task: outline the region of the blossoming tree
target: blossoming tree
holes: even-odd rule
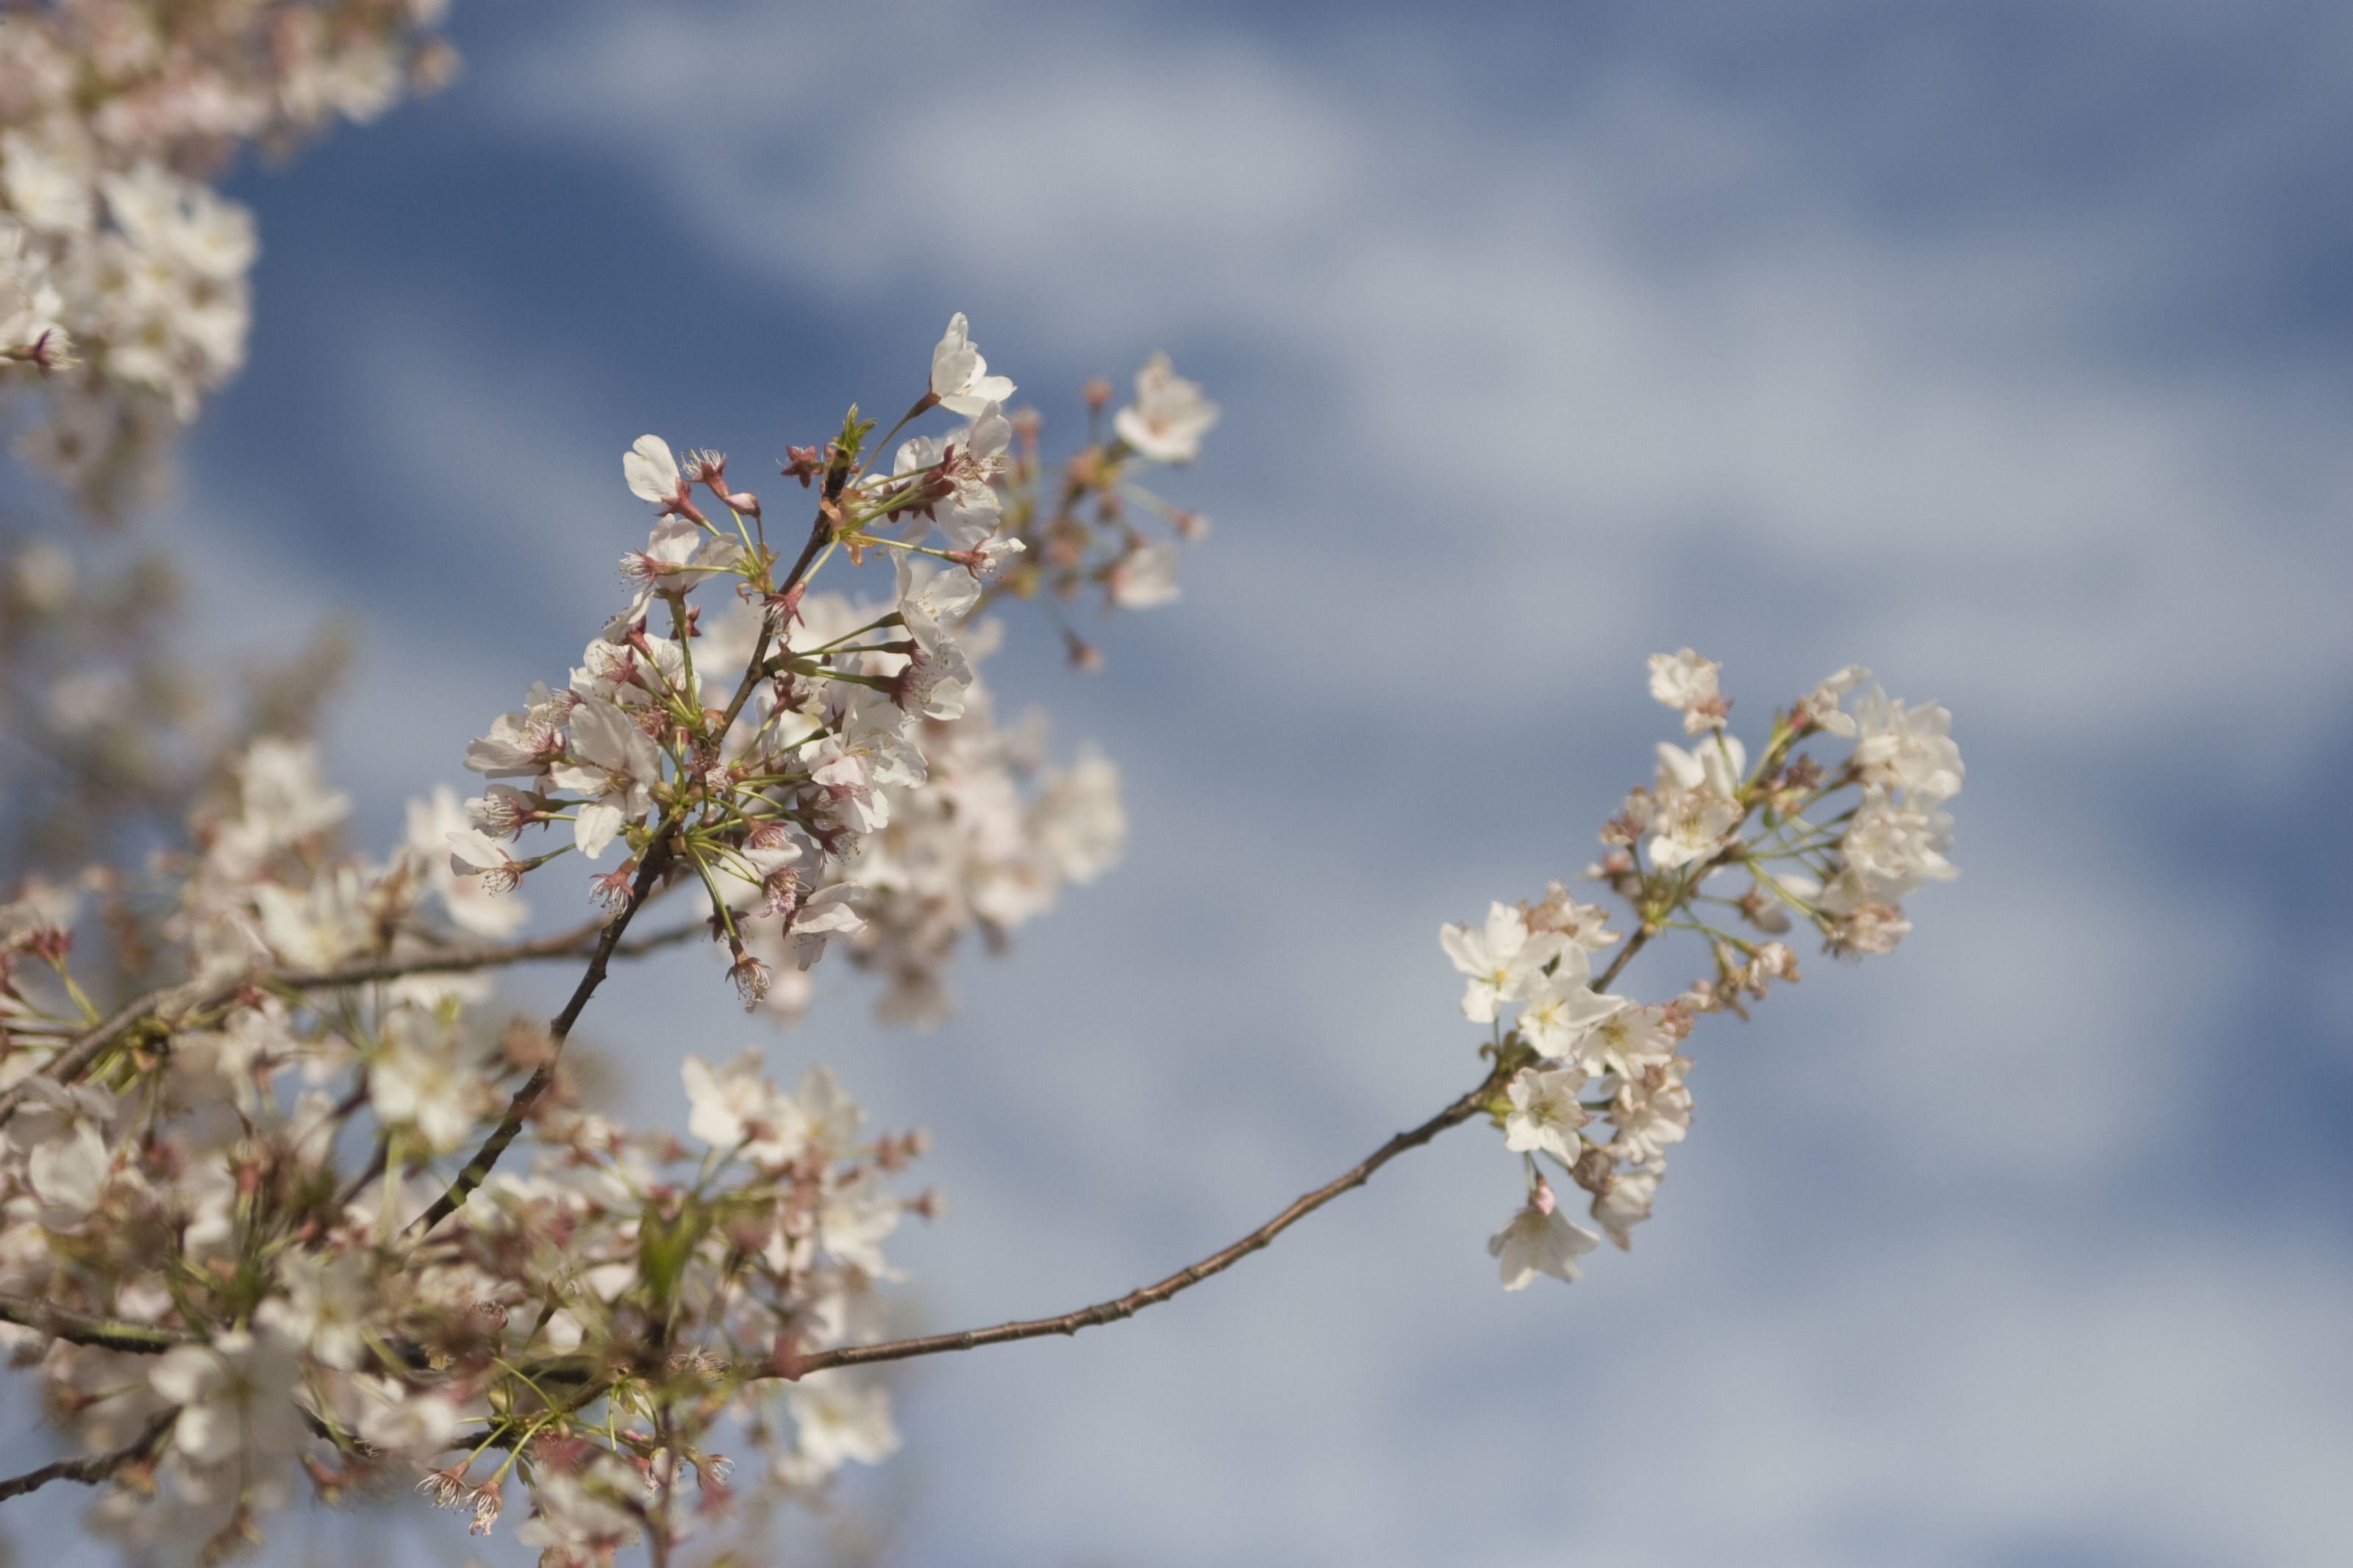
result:
[[[1437,936],[1461,984],[1463,1092],[1224,1248],[1127,1293],[1038,1319],[896,1339],[888,1331],[889,1237],[935,1200],[906,1184],[925,1134],[873,1131],[835,1072],[814,1067],[788,1089],[765,1078],[758,1053],[676,1060],[691,1110],[684,1135],[624,1126],[584,1103],[565,1044],[587,1008],[649,950],[708,941],[746,1008],[788,1021],[807,1007],[812,967],[846,960],[881,976],[885,1016],[922,1022],[946,1008],[945,965],[968,932],[1008,932],[1116,861],[1126,832],[1115,770],[1091,751],[1055,766],[1034,731],[1000,727],[980,667],[1013,619],[1091,594],[1121,609],[1166,603],[1198,520],[1142,487],[1147,469],[1193,461],[1218,408],[1155,354],[1121,408],[1095,384],[1084,447],[1054,465],[958,314],[900,393],[907,409],[887,433],[852,406],[836,431],[793,448],[765,499],[713,453],[645,436],[620,458],[614,526],[633,495],[653,517],[612,604],[584,607],[580,662],[486,725],[463,759],[484,784],[465,802],[445,788],[410,803],[405,841],[376,858],[340,847],[348,805],[308,742],[266,735],[247,743],[144,887],[159,919],[76,922],[74,900],[38,883],[0,910],[0,1328],[58,1422],[65,1456],[0,1485],[0,1499],[64,1481],[94,1488],[90,1527],[131,1543],[226,1555],[295,1495],[412,1486],[482,1533],[510,1529],[551,1565],[602,1563],[632,1548],[654,1563],[898,1446],[878,1364],[1110,1324],[1205,1282],[1404,1153],[1467,1121],[1501,1133],[1499,1227],[1487,1242],[1504,1288],[1573,1279],[1603,1237],[1628,1247],[1691,1123],[1694,1031],[1799,979],[1791,936],[1802,924],[1842,958],[1887,952],[1909,931],[1902,900],[1942,878],[1962,767],[1943,708],[1890,700],[1851,666],[1799,694],[1743,744],[1715,664],[1688,648],[1650,658],[1649,690],[1680,720],[1644,783],[1601,827],[1589,904],[1555,879]],[[54,390],[98,320],[43,273],[28,209],[8,144],[11,374]],[[492,1022],[491,976],[507,965],[575,965],[569,1000],[545,1023]],[[137,942],[152,984],[88,984],[87,956]],[[524,893],[594,913],[570,929],[527,936]],[[358,19],[384,47],[414,16],[353,7]],[[115,223],[138,227],[138,192],[104,185]],[[1647,951],[1679,969],[1637,992],[1634,961]],[[210,195],[183,191],[174,222],[204,224]],[[22,166],[37,197],[56,158],[37,151]],[[90,376],[131,376],[114,348]]]

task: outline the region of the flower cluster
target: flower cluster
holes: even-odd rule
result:
[[[924,391],[881,440],[853,406],[833,439],[791,449],[784,469],[815,513],[804,542],[779,551],[761,497],[730,480],[725,457],[644,436],[622,458],[622,480],[654,521],[618,565],[626,594],[559,687],[540,683],[467,748],[483,792],[412,800],[401,846],[378,861],[341,844],[351,805],[304,741],[253,740],[137,900],[103,875],[100,919],[80,920],[80,893],[38,884],[0,910],[0,1334],[86,1457],[71,1476],[103,1482],[91,1523],[135,1552],[235,1550],[305,1480],[321,1499],[406,1486],[488,1534],[502,1521],[551,1568],[587,1568],[818,1496],[843,1464],[881,1462],[899,1443],[878,1363],[1113,1322],[1213,1276],[1402,1151],[1483,1112],[1525,1164],[1527,1200],[1490,1244],[1506,1287],[1575,1277],[1602,1232],[1626,1247],[1693,1115],[1683,1043],[1700,1015],[1745,1007],[1798,973],[1784,936],[1802,919],[1841,957],[1888,952],[1908,930],[1902,900],[1952,870],[1945,805],[1964,777],[1942,707],[1907,707],[1844,669],[1778,714],[1755,762],[1731,733],[1717,667],[1687,649],[1651,660],[1651,693],[1681,714],[1683,736],[1601,832],[1607,854],[1586,872],[1625,903],[1625,930],[1563,888],[1440,932],[1490,1068],[1479,1087],[1236,1244],[1156,1283],[1059,1317],[893,1340],[886,1242],[939,1200],[900,1184],[929,1142],[921,1131],[874,1134],[832,1070],[812,1066],[789,1090],[765,1076],[759,1052],[682,1058],[686,1135],[632,1131],[597,1110],[570,1032],[615,962],[707,933],[748,1007],[797,1016],[829,943],[884,977],[884,1016],[927,1023],[947,1008],[945,968],[967,931],[997,940],[1116,860],[1126,831],[1115,771],[1094,752],[1050,768],[1038,721],[1001,726],[979,668],[1003,632],[980,608],[1009,595],[1060,608],[1090,584],[1115,608],[1174,594],[1136,510],[1199,531],[1129,477],[1135,464],[1189,460],[1216,411],[1158,355],[1048,495],[1034,436],[955,316],[934,353]],[[489,970],[553,957],[586,962],[567,1005],[544,1025],[491,1015]],[[576,850],[599,913],[575,931],[527,938],[521,884]],[[1714,969],[1663,1002],[1610,991],[1639,950],[1685,931],[1705,942]],[[632,921],[673,892],[698,912],[651,933]],[[870,568],[876,595],[813,586],[823,571]],[[1565,1214],[1552,1175],[1587,1191],[1597,1233]],[[160,969],[174,982],[121,1001],[123,975]],[[935,409],[960,422],[891,443]]]
[[[258,252],[251,213],[206,183],[246,142],[284,151],[338,120],[372,121],[409,90],[431,90],[455,68],[448,46],[429,33],[446,0],[217,0],[166,5],[128,0],[63,0],[48,8],[13,11],[0,29],[0,384],[30,375],[47,391],[47,420],[27,435],[24,450],[100,510],[111,511],[139,487],[159,440],[195,415],[202,397],[242,366],[249,317],[247,275]],[[51,378],[81,360],[80,374]]]
[[[463,815],[448,791],[409,805],[409,844],[381,865],[332,852],[349,798],[325,784],[310,745],[264,741],[241,758],[233,797],[198,824],[174,927],[191,974],[130,1028],[111,1033],[73,979],[75,900],[52,891],[0,909],[0,1339],[39,1371],[52,1413],[90,1449],[130,1454],[139,1484],[104,1492],[91,1523],[139,1552],[206,1541],[217,1555],[289,1498],[299,1474],[326,1497],[423,1474],[422,1490],[491,1530],[515,1479],[533,1504],[519,1533],[559,1563],[595,1563],[649,1529],[680,1539],[732,1496],[710,1436],[723,1426],[765,1455],[755,1489],[782,1497],[811,1495],[844,1461],[878,1462],[896,1446],[885,1392],[849,1371],[797,1377],[798,1357],[884,1333],[885,1239],[907,1212],[934,1213],[935,1199],[897,1195],[892,1179],[924,1150],[922,1133],[873,1136],[831,1072],[813,1068],[788,1094],[763,1079],[754,1050],[723,1066],[686,1058],[691,1142],[628,1131],[585,1109],[547,1032],[518,1022],[491,1032],[468,1009],[488,988],[464,972],[479,933],[507,934],[523,911],[448,871],[445,840]],[[546,1068],[553,1079],[533,1115],[533,1165],[496,1172],[436,1227],[417,1223],[517,1085]]]
[[[1082,668],[1099,668],[1100,652],[1063,615],[1060,607],[1090,589],[1100,590],[1104,606],[1139,610],[1177,599],[1178,546],[1206,538],[1209,522],[1201,513],[1176,508],[1135,479],[1139,465],[1186,465],[1198,457],[1202,437],[1219,418],[1219,410],[1196,384],[1175,374],[1167,356],[1156,353],[1136,374],[1134,401],[1115,411],[1111,438],[1100,439],[1099,421],[1112,396],[1108,382],[1092,381],[1084,391],[1092,419],[1088,446],[1062,466],[1059,480],[1050,485],[1038,449],[1039,422],[1026,412],[1014,420],[1018,447],[1008,458],[1004,477],[1004,535],[1024,548],[984,594],[983,602],[1007,595],[1037,600],[1058,618],[1071,661]]]
[[[885,1391],[854,1372],[797,1375],[803,1355],[883,1335],[884,1241],[907,1212],[933,1213],[934,1199],[901,1197],[892,1182],[925,1147],[922,1133],[872,1135],[830,1071],[813,1068],[788,1094],[761,1078],[756,1051],[721,1066],[686,1058],[691,1142],[633,1133],[583,1110],[560,1080],[536,1120],[532,1167],[497,1173],[437,1229],[413,1224],[441,1184],[433,1162],[468,1147],[510,1081],[547,1060],[546,1036],[520,1024],[486,1041],[451,995],[424,984],[301,992],[255,984],[177,1019],[167,1041],[142,1040],[79,1083],[42,1076],[41,1022],[56,1016],[26,961],[66,974],[55,910],[12,906],[0,913],[16,1100],[0,1145],[0,1338],[40,1372],[51,1411],[93,1451],[129,1447],[141,1483],[102,1493],[91,1523],[137,1551],[227,1550],[290,1496],[298,1473],[326,1497],[410,1480],[487,1533],[517,1482],[532,1503],[519,1536],[556,1563],[596,1563],[649,1529],[679,1540],[729,1502],[728,1462],[708,1446],[723,1426],[764,1456],[754,1489],[781,1497],[808,1495],[845,1461],[879,1462],[897,1445]],[[373,1125],[373,1156],[348,1172],[335,1159],[363,1119]]]
[[[1492,1027],[1493,1094],[1483,1107],[1526,1165],[1527,1203],[1489,1243],[1506,1289],[1522,1289],[1539,1273],[1574,1281],[1580,1256],[1601,1239],[1561,1212],[1546,1163],[1590,1194],[1589,1215],[1622,1249],[1651,1209],[1669,1146],[1685,1138],[1693,1112],[1682,1046],[1696,1016],[1764,999],[1772,983],[1799,980],[1794,952],[1779,941],[1799,919],[1815,925],[1828,952],[1846,957],[1889,952],[1910,929],[1899,902],[1930,880],[1950,879],[1950,816],[1939,806],[1962,787],[1963,765],[1941,705],[1912,708],[1875,689],[1841,706],[1869,671],[1848,666],[1778,713],[1757,763],[1727,729],[1731,703],[1719,689],[1720,667],[1686,648],[1650,659],[1651,694],[1680,713],[1692,748],[1660,742],[1656,774],[1600,832],[1609,855],[1586,871],[1626,903],[1634,934],[1598,978],[1591,957],[1620,943],[1600,907],[1577,903],[1556,880],[1537,903],[1493,904],[1482,926],[1445,925],[1440,946],[1466,979],[1461,1013]],[[1714,971],[1666,1002],[1645,1005],[1606,990],[1638,950],[1669,931],[1693,931],[1708,942]],[[1853,742],[1844,761],[1824,764],[1805,747],[1824,736]],[[1712,889],[1745,874],[1738,894]]]
[[[633,1540],[679,1541],[744,1499],[812,1497],[844,1462],[878,1463],[897,1446],[886,1390],[871,1373],[809,1362],[886,1336],[889,1234],[938,1202],[895,1187],[927,1142],[921,1132],[873,1136],[830,1070],[813,1067],[788,1093],[762,1077],[758,1054],[683,1060],[689,1137],[634,1132],[589,1109],[564,1038],[607,961],[709,929],[746,998],[783,1012],[806,999],[800,973],[837,939],[890,978],[885,1011],[921,1020],[944,1006],[944,966],[965,930],[1002,935],[1115,860],[1124,829],[1114,771],[1092,752],[1061,771],[1045,766],[1039,724],[999,728],[976,668],[999,633],[965,625],[995,568],[1025,548],[1003,528],[1008,381],[989,374],[956,317],[909,419],[943,405],[969,422],[899,446],[889,473],[869,471],[870,426],[857,417],[786,467],[815,491],[816,522],[789,564],[769,547],[760,499],[728,483],[724,458],[644,437],[623,458],[624,483],[657,514],[649,538],[619,562],[628,594],[559,689],[538,687],[468,749],[485,792],[464,804],[446,786],[409,804],[404,844],[380,861],[342,847],[349,806],[309,742],[268,736],[248,744],[171,854],[169,912],[141,926],[181,979],[109,1016],[84,993],[74,962],[79,897],[45,885],[0,910],[0,1336],[39,1372],[52,1413],[128,1482],[102,1492],[92,1523],[138,1552],[202,1541],[216,1556],[248,1537],[302,1478],[327,1499],[409,1475],[428,1499],[491,1531],[518,1485],[529,1506],[516,1534],[554,1564],[601,1563]],[[490,1021],[486,969],[537,956],[590,957],[575,1005],[548,1026]],[[532,941],[516,886],[541,863],[575,850],[601,867],[589,889],[609,910],[584,931]],[[809,586],[828,563],[888,557],[891,597],[873,604]],[[630,916],[675,888],[699,893],[709,918],[622,944]],[[712,1449],[725,1434],[762,1458],[746,1478]],[[520,839],[534,828],[559,840],[526,856]]]
[[[789,571],[768,543],[759,498],[729,488],[724,456],[698,449],[681,462],[660,437],[642,437],[623,458],[625,482],[659,514],[645,548],[620,560],[631,602],[605,624],[562,689],[540,684],[470,747],[466,765],[496,782],[465,805],[470,825],[449,835],[453,868],[490,893],[503,892],[571,848],[595,862],[618,842],[620,861],[593,885],[617,909],[666,878],[699,883],[744,1003],[792,1017],[807,1003],[807,971],[834,938],[887,977],[885,1017],[929,1024],[948,1009],[942,968],[968,930],[997,938],[1051,906],[1064,883],[1089,881],[1117,858],[1125,832],[1115,769],[1091,752],[1067,771],[1045,769],[1037,724],[1000,730],[976,668],[999,636],[995,622],[970,623],[1003,573],[1032,553],[1035,459],[1011,460],[1010,381],[988,373],[959,313],[934,350],[929,385],[901,426],[937,406],[968,416],[969,424],[898,445],[887,474],[869,463],[871,426],[852,410],[834,442],[793,449],[785,473],[816,490],[817,524]],[[860,566],[871,552],[890,558],[893,596],[883,604],[809,590],[814,574],[837,558]],[[1172,396],[1166,359],[1155,356],[1121,425]],[[1123,437],[1090,447],[1071,466],[1111,476],[1129,458]],[[530,853],[523,833],[568,822],[571,844]],[[1187,383],[1176,382],[1192,411],[1186,456],[1212,413]],[[714,581],[733,586],[733,600],[711,604]]]
[[[1089,883],[1119,860],[1127,829],[1117,770],[1099,751],[1084,746],[1066,768],[1046,762],[1044,716],[1033,712],[1019,723],[1000,728],[976,667],[997,640],[998,626],[988,621],[964,640],[964,651],[975,671],[957,718],[923,718],[910,727],[926,768],[920,785],[881,787],[887,821],[863,838],[856,854],[821,871],[819,888],[847,885],[854,889],[861,924],[843,935],[850,962],[884,978],[876,1013],[886,1022],[929,1026],[954,1011],[944,972],[967,933],[977,931],[996,948],[1016,929],[1054,907],[1063,885]],[[782,1021],[797,1020],[809,1003],[807,973],[782,963],[784,944],[764,930],[753,948],[779,967],[764,1007]],[[876,614],[831,595],[814,595],[806,611],[819,629],[863,624]]]

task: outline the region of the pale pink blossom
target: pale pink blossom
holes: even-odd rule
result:
[[[586,858],[595,861],[625,825],[643,816],[651,806],[650,788],[663,779],[661,752],[622,709],[610,702],[594,698],[582,701],[568,717],[571,758],[551,770],[554,784],[586,797],[575,808],[575,826],[576,846]]]
[[[933,354],[929,388],[933,400],[954,412],[977,417],[991,405],[1000,405],[1013,395],[1016,385],[1004,376],[987,374],[987,363],[970,341],[965,315],[955,313]]]
[[[1723,727],[1729,706],[1718,688],[1719,663],[1703,658],[1686,647],[1673,655],[1653,654],[1649,660],[1651,695],[1662,703],[1683,711],[1685,732],[1694,734]]]
[[[1166,354],[1155,352],[1135,376],[1135,399],[1114,415],[1113,427],[1119,437],[1136,452],[1154,460],[1172,464],[1190,463],[1198,454],[1202,437],[1219,418],[1219,405],[1204,397],[1198,384],[1176,375]]]
[[[1916,805],[1932,805],[1960,793],[1965,772],[1958,748],[1949,736],[1950,714],[1941,704],[1932,703],[1914,709],[1875,687],[1853,701],[1853,717],[1858,729],[1853,762],[1865,782],[1905,790],[1907,799]]]
[[[1649,1219],[1658,1184],[1665,1167],[1662,1160],[1617,1173],[1607,1192],[1596,1196],[1590,1207],[1590,1215],[1621,1250],[1630,1249],[1631,1226]]]
[[[1498,1259],[1500,1279],[1506,1290],[1521,1290],[1540,1273],[1571,1283],[1579,1279],[1581,1271],[1576,1259],[1599,1244],[1599,1237],[1573,1223],[1558,1210],[1550,1186],[1540,1177],[1529,1203],[1488,1241],[1489,1252]]]
[[[1588,1075],[1574,1064],[1552,1069],[1524,1068],[1506,1087],[1512,1109],[1504,1121],[1505,1148],[1516,1152],[1539,1151],[1551,1153],[1566,1164],[1575,1164],[1582,1143],[1578,1131],[1590,1118],[1577,1098]]]
[[[797,1451],[819,1474],[829,1472],[848,1461],[877,1465],[897,1450],[900,1440],[892,1418],[887,1389],[849,1373],[837,1371],[817,1373],[800,1380],[787,1393],[786,1401],[796,1425]]]
[[[1528,995],[1544,979],[1544,966],[1560,955],[1569,944],[1558,932],[1530,932],[1522,910],[1494,901],[1482,927],[1451,924],[1440,927],[1440,945],[1460,973],[1469,977],[1460,1005],[1464,1017],[1479,1022],[1493,1021],[1498,1003],[1518,1001]]]

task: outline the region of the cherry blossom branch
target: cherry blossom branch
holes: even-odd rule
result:
[[[1634,933],[1599,976],[1590,982],[1590,990],[1603,993],[1629,963],[1662,929],[1654,920],[1644,918]],[[1696,889],[1704,877],[1717,868],[1733,863],[1737,858],[1729,850],[1719,853],[1700,863],[1685,879],[1683,885],[1686,890]]]
[[[1145,1308],[1163,1302],[1270,1245],[1282,1231],[1345,1193],[1364,1184],[1374,1173],[1399,1154],[1430,1142],[1440,1133],[1469,1120],[1485,1109],[1510,1076],[1501,1062],[1481,1084],[1414,1129],[1394,1135],[1361,1162],[1326,1184],[1303,1194],[1249,1235],[1169,1277],[1112,1300],[1051,1318],[1006,1322],[991,1327],[784,1357],[773,1374],[792,1379],[826,1369],[902,1360],[1055,1334],[1071,1335],[1085,1328],[1125,1319]]]
[[[0,1482],[0,1500],[28,1493],[58,1479],[95,1486],[111,1477],[116,1471],[147,1458],[168,1434],[181,1411],[176,1405],[157,1414],[131,1443],[110,1452],[76,1459],[59,1460]]]
[[[606,927],[581,980],[562,1012],[550,1023],[550,1054],[512,1098],[501,1121],[449,1186],[408,1228],[406,1234],[421,1239],[465,1201],[488,1175],[519,1133],[529,1110],[552,1082],[555,1066],[571,1028],[606,975],[607,964],[635,913],[670,863],[681,819],[674,815],[664,819],[649,844],[628,902]],[[735,694],[716,724],[716,732],[723,736],[762,679],[772,629],[764,623]],[[801,556],[780,594],[789,595],[816,559],[821,541],[829,536],[828,523],[821,511]]]
[[[477,943],[352,962],[322,969],[267,971],[206,989],[189,983],[160,988],[136,998],[79,1036],[36,1075],[58,1081],[71,1081],[125,1034],[152,1016],[176,1011],[199,1011],[228,1003],[248,985],[294,991],[325,989],[425,973],[459,973],[515,963],[578,956],[607,925],[601,920],[553,936],[512,943]],[[634,957],[681,942],[705,929],[699,920],[617,947],[609,957]],[[0,1092],[0,1118],[5,1118],[28,1091],[28,1079]]]
[[[1599,977],[1590,982],[1590,990],[1603,993],[1631,959],[1657,932],[1660,928],[1645,920]]]
[[[155,1325],[100,1318],[69,1310],[43,1299],[0,1293],[0,1321],[27,1328],[58,1340],[132,1353],[159,1353],[179,1344],[200,1342],[201,1336],[186,1331]]]
[[[550,1022],[548,1055],[513,1096],[501,1122],[448,1188],[409,1226],[406,1234],[420,1239],[464,1203],[488,1175],[519,1133],[530,1110],[553,1081],[557,1062],[571,1028],[606,976],[608,963],[636,912],[670,865],[679,819],[673,815],[663,821],[648,847],[626,904],[607,924],[584,973],[562,1011]]]

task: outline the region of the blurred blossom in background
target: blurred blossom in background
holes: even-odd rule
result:
[[[2353,1139],[2342,777],[2352,765],[2353,13],[2326,5],[1447,6],[614,5],[503,1],[452,12],[466,73],[438,97],[227,185],[259,218],[248,363],[193,430],[176,493],[144,526],[185,574],[187,665],[223,668],[341,618],[353,658],[322,720],[363,844],[394,843],[406,795],[465,784],[466,740],[576,643],[645,522],[613,460],[643,430],[759,461],[920,390],[923,345],[955,310],[1066,439],[1082,383],[1164,350],[1224,406],[1213,453],[1166,489],[1215,521],[1174,606],[1104,628],[1105,672],[1082,677],[1035,618],[1014,615],[991,684],[1118,762],[1134,826],[1121,868],[954,978],[961,1011],[929,1035],[874,1024],[870,981],[836,972],[769,1062],[832,1061],[882,1121],[929,1125],[949,1216],[901,1246],[927,1329],[1057,1311],[1125,1290],[1226,1242],[1461,1090],[1472,1045],[1435,931],[1594,860],[1593,832],[1677,730],[1644,691],[1645,656],[1690,644],[1723,664],[1737,733],[1849,660],[1952,712],[1971,768],[1951,885],[1921,899],[1901,953],[1854,972],[1826,960],[1753,1025],[1705,1018],[1691,1044],[1702,1121],[1632,1257],[1596,1256],[1576,1287],[1501,1294],[1482,1246],[1520,1179],[1488,1137],[1442,1139],[1217,1283],[1120,1327],[914,1365],[898,1380],[905,1453],[849,1490],[843,1522],[892,1561],[940,1564],[2305,1565],[2353,1561]],[[614,984],[582,1029],[622,1093],[683,1122],[675,1061],[754,1038],[701,952]],[[447,1531],[384,1537],[319,1514],[282,1530],[272,1561],[459,1560]],[[47,1562],[102,1561],[74,1530],[82,1498],[41,1496],[4,1522]],[[1689,956],[1630,973],[1662,994]]]

